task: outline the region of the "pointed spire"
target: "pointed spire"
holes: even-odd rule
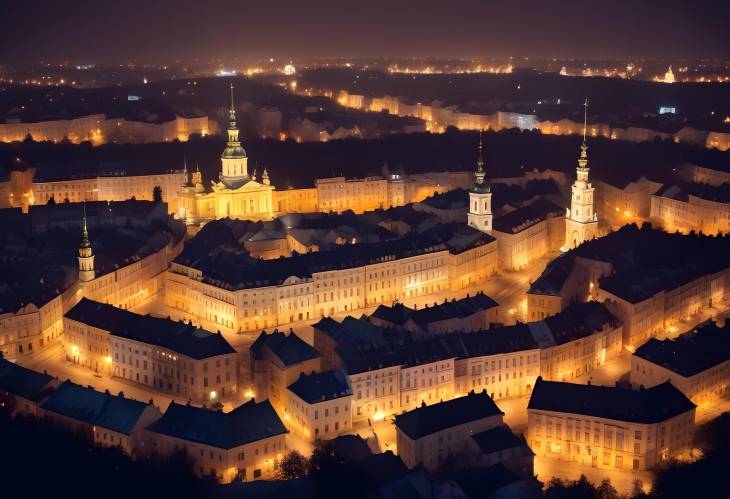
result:
[[[483,148],[482,131],[480,128],[479,135],[479,145],[478,150],[477,169],[475,173],[477,184],[482,184],[484,181],[485,175],[483,155]]]
[[[81,248],[90,248],[91,244],[89,240],[87,226],[87,219],[86,215],[85,200],[83,206],[83,222],[82,235]]]
[[[234,93],[233,95],[234,86],[232,82],[231,81],[230,88],[230,95],[231,99],[229,113],[230,128],[235,128],[236,124],[236,119],[234,101]]]
[[[587,129],[587,111],[589,102],[586,97],[584,104],[584,118],[583,137],[583,141],[581,146],[581,150],[580,157],[578,161],[580,169],[587,169],[588,160],[587,157],[587,145],[586,141]]]

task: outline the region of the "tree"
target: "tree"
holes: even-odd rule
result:
[[[160,186],[156,185],[153,189],[153,201],[156,203],[161,203],[162,201],[162,190]]]
[[[55,205],[56,203],[55,198],[56,197],[52,196],[48,199],[47,204],[50,205]]]
[[[275,466],[275,471],[277,479],[284,480],[288,480],[301,477],[307,475],[308,466],[308,462],[306,458],[295,449],[284,456],[282,460],[277,462]]]

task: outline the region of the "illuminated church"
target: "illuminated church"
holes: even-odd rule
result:
[[[202,184],[202,176],[198,168],[189,178],[186,167],[186,183],[181,187],[177,216],[188,223],[193,224],[215,219],[228,218],[255,220],[268,220],[273,218],[272,195],[274,188],[270,183],[268,173],[265,168],[259,182],[254,172],[249,175],[247,155],[239,140],[233,96],[233,86],[231,83],[231,104],[229,112],[228,143],[221,156],[222,165],[218,183],[213,181],[209,190]]]

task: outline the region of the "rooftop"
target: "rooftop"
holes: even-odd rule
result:
[[[482,453],[487,454],[507,449],[519,447],[528,447],[524,438],[513,433],[507,425],[503,425],[472,435],[472,438],[479,447]]]
[[[292,332],[287,335],[283,332],[275,331],[269,334],[263,331],[250,347],[251,352],[255,355],[258,360],[262,357],[261,349],[265,346],[269,348],[272,353],[278,357],[285,366],[292,366],[313,359],[321,357],[320,353]]]
[[[492,416],[500,416],[504,414],[485,391],[478,393],[471,392],[465,396],[427,406],[423,406],[395,417],[395,426],[410,438],[415,440],[443,430]]]
[[[493,225],[494,230],[507,233],[516,234],[536,224],[549,218],[562,216],[565,212],[565,208],[559,206],[543,197],[538,199],[524,206],[518,208],[503,215],[494,218]]]
[[[148,428],[149,431],[211,446],[223,449],[231,449],[238,446],[262,440],[271,437],[287,433],[286,429],[268,400],[257,402],[251,400],[228,413],[180,404],[171,402],[165,414]]]
[[[696,406],[683,394],[668,381],[650,388],[634,390],[624,388],[545,381],[538,377],[528,404],[528,409],[560,412],[623,421],[646,424],[654,424],[694,409]]]
[[[689,377],[720,364],[730,359],[730,325],[727,324],[722,328],[713,323],[708,323],[680,336],[673,340],[669,339],[661,340],[653,338],[638,348],[633,355],[666,368],[684,377]]]
[[[332,400],[343,397],[352,396],[352,391],[344,375],[338,371],[325,371],[325,372],[306,374],[302,373],[300,377],[287,389],[309,404]]]
[[[458,300],[446,301],[415,310],[398,303],[392,306],[380,305],[371,316],[393,324],[401,326],[409,319],[424,327],[431,323],[454,318],[464,318],[485,310],[498,306],[498,303],[482,292]]]
[[[38,402],[46,395],[49,390],[48,386],[55,378],[45,373],[36,372],[4,359],[0,356],[0,389],[28,400]]]
[[[143,412],[150,405],[118,395],[113,395],[96,391],[91,387],[85,387],[75,384],[70,381],[65,381],[55,390],[41,406],[44,410],[94,425],[101,426],[120,433],[129,434],[137,423]]]

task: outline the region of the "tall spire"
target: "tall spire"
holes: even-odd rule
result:
[[[83,222],[82,235],[81,248],[90,248],[91,244],[88,235],[87,225],[87,221],[85,205],[85,200],[83,206]]]
[[[581,147],[581,153],[578,162],[580,169],[587,169],[588,160],[587,157],[587,145],[586,141],[587,131],[587,111],[589,102],[587,97],[584,102],[584,116],[583,137],[583,141]]]
[[[477,169],[475,173],[477,184],[483,184],[485,176],[484,164],[483,155],[483,150],[482,131],[480,128],[479,135],[479,143],[477,165]]]
[[[234,101],[234,97],[233,93],[234,87],[233,83],[231,81],[230,88],[230,95],[231,99],[229,113],[229,128],[231,129],[236,128],[236,119]]]

